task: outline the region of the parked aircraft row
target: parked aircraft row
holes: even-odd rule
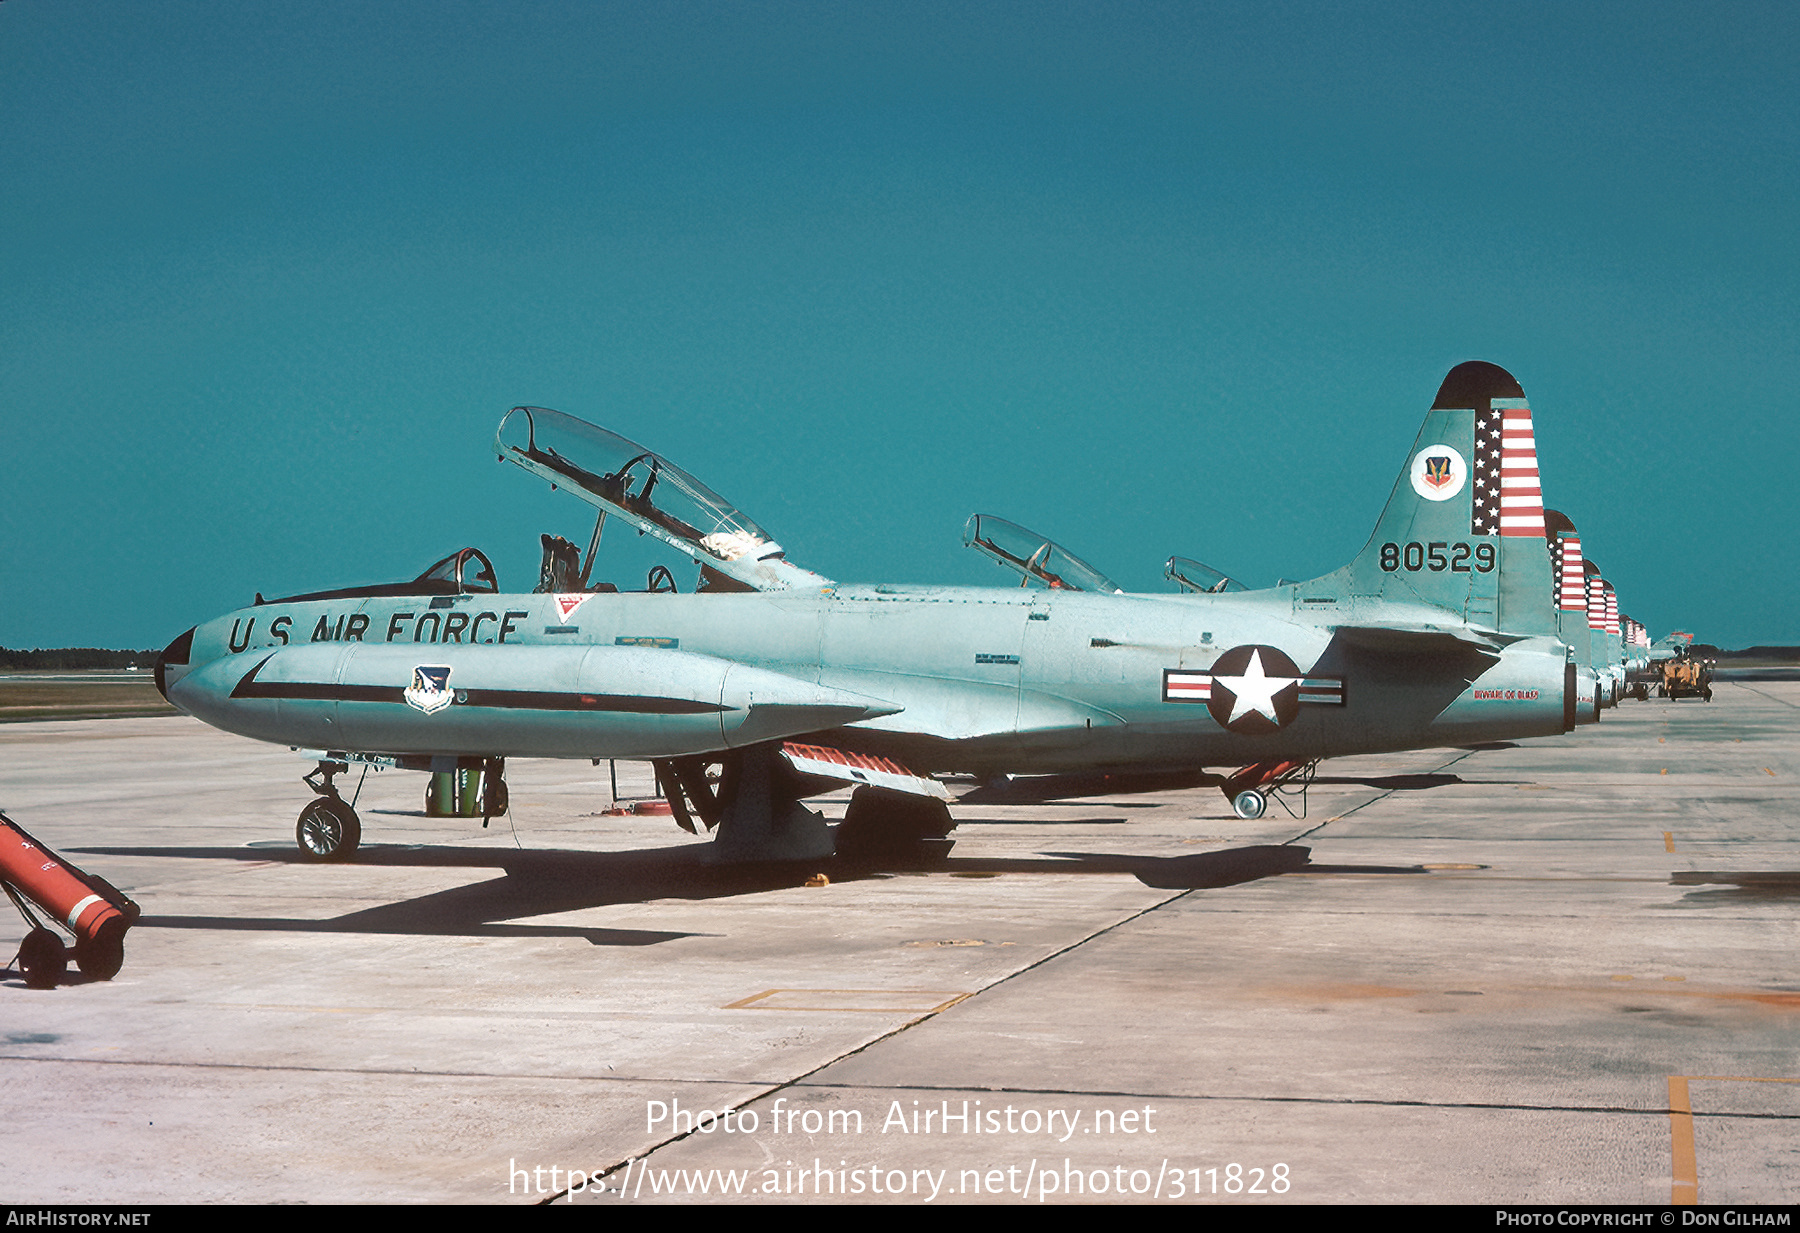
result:
[[[991,515],[971,518],[965,542],[1021,574],[1021,586],[994,589],[835,582],[794,563],[771,534],[661,455],[559,411],[519,406],[501,420],[495,453],[597,511],[587,549],[547,533],[535,590],[502,591],[487,556],[467,547],[405,582],[264,599],[186,631],[161,654],[156,682],[176,707],[228,731],[297,748],[318,763],[296,835],[308,857],[339,860],[356,851],[361,822],[334,784],[352,765],[485,772],[483,814],[505,810],[505,758],[650,759],[680,823],[716,828],[715,853],[730,860],[812,859],[840,850],[942,837],[953,825],[942,777],[1055,773],[1212,772],[1241,816],[1259,816],[1270,792],[1329,757],[1566,733],[1615,699],[1645,637],[1583,552],[1572,522],[1543,506],[1532,415],[1518,382],[1495,365],[1471,361],[1453,368],[1438,391],[1367,544],[1346,566],[1318,578],[1254,590],[1185,557],[1167,563],[1178,594],[1130,594],[1055,543]],[[688,591],[661,565],[635,590],[605,579],[596,561],[609,518],[655,538],[700,569]],[[803,799],[835,784],[857,785],[844,823],[834,831]]]

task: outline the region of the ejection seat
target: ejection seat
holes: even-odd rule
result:
[[[568,594],[582,589],[580,582],[580,557],[578,548],[568,539],[547,534],[541,535],[542,552],[540,578],[533,593]]]

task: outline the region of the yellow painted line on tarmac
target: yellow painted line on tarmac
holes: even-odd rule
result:
[[[1675,851],[1675,847],[1671,832],[1664,831],[1663,836],[1666,851],[1672,853]]]
[[[1671,1129],[1671,1205],[1697,1205],[1697,1170],[1688,1077],[1668,1076],[1668,1100]]]
[[[1671,1126],[1671,1205],[1696,1205],[1698,1201],[1697,1163],[1693,1129],[1693,1117],[1689,1084],[1693,1081],[1800,1084],[1800,1079],[1784,1077],[1722,1076],[1668,1076],[1668,1103]]]
[[[721,1009],[737,1009],[876,1013],[937,1014],[972,996],[972,991],[905,989],[884,990],[862,989],[807,989],[788,988],[766,990],[726,1005]]]

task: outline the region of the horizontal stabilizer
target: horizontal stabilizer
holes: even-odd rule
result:
[[[1347,644],[1385,653],[1446,654],[1467,646],[1489,654],[1499,655],[1507,645],[1522,639],[1519,635],[1467,626],[1446,628],[1423,624],[1414,626],[1389,624],[1367,626],[1343,625],[1335,627],[1337,639]]]

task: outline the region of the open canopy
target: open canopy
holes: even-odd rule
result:
[[[1192,559],[1173,555],[1165,564],[1165,577],[1177,583],[1184,591],[1215,594],[1248,590],[1245,585],[1206,565]]]
[[[1090,565],[1069,553],[1058,544],[1017,524],[989,515],[975,514],[970,517],[964,528],[964,545],[975,548],[1022,575],[1021,586],[1035,582],[1049,588],[1112,594],[1122,593],[1122,588]]]
[[[683,470],[661,456],[618,435],[555,410],[517,406],[503,418],[494,442],[497,456],[539,476],[608,513],[625,519],[643,532],[659,538],[704,566],[759,591],[828,585],[829,580],[785,561],[785,551],[765,530]]]

